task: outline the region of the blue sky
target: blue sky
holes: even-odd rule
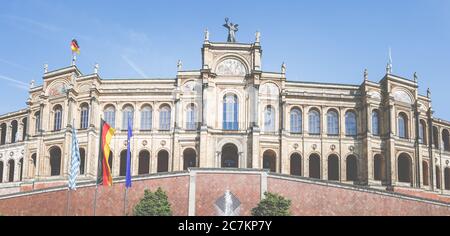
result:
[[[32,80],[42,83],[43,64],[48,62],[50,70],[69,66],[71,61],[70,40],[76,37],[82,49],[76,64],[84,74],[92,73],[94,63],[99,63],[102,78],[112,78],[175,77],[177,59],[183,59],[183,69],[199,69],[201,62],[200,50],[205,27],[210,30],[211,41],[225,41],[227,34],[222,25],[226,16],[241,26],[237,36],[238,42],[253,42],[255,31],[260,30],[263,50],[263,71],[279,71],[282,61],[286,62],[288,80],[292,80],[358,84],[362,83],[364,67],[369,70],[369,80],[378,81],[383,77],[388,57],[388,48],[392,47],[393,73],[410,79],[416,70],[419,76],[420,93],[425,94],[427,87],[431,87],[435,115],[450,121],[450,92],[450,0],[370,1],[347,0],[335,1],[295,1],[289,0],[267,1],[214,1],[210,0],[120,1],[103,0],[91,1],[18,0],[2,2],[0,13],[0,114],[25,108],[28,84]]]

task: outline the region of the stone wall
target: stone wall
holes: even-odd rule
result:
[[[95,185],[91,183],[80,184],[77,191],[72,191],[69,197],[66,186],[8,195],[0,197],[0,213],[6,215],[94,215],[94,202],[96,202],[95,215],[120,215],[131,214],[134,206],[143,195],[145,189],[155,190],[160,187],[167,192],[174,215],[184,216],[189,215],[209,216],[218,214],[215,203],[228,190],[240,201],[239,215],[249,215],[252,208],[256,206],[260,200],[263,192],[268,191],[280,194],[292,200],[292,215],[450,215],[450,204],[409,195],[360,187],[338,183],[287,176],[252,170],[195,169],[185,172],[145,176],[133,179],[133,186],[128,192],[128,198],[125,214],[124,207],[124,179],[116,179],[113,187],[99,187],[95,201]]]

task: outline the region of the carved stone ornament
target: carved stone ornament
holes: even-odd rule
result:
[[[354,146],[350,146],[349,149],[349,151],[353,152],[355,149],[355,147]]]
[[[297,150],[299,146],[296,142],[293,146],[295,150]]]
[[[334,144],[330,146],[330,148],[333,152],[336,148],[336,147]]]
[[[163,141],[162,140],[160,144],[162,145],[160,146],[165,146],[166,145],[166,141],[164,140]]]
[[[147,140],[143,140],[142,143],[143,146],[147,146],[148,142]]]
[[[12,150],[10,153],[11,158],[14,154],[14,152]]]
[[[317,148],[317,144],[313,144],[312,147],[313,150],[316,150]]]
[[[239,60],[233,59],[227,59],[223,61],[217,66],[216,74],[217,73],[218,75],[227,76],[244,76],[246,75],[246,71],[245,67]]]

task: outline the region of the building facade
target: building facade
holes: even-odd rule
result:
[[[96,179],[98,165],[99,129],[101,117],[117,130],[111,144],[111,162],[113,177],[125,176],[128,119],[132,122],[134,136],[132,140],[132,172],[134,176],[162,172],[182,171],[190,167],[211,168],[232,168],[269,169],[274,172],[388,189],[398,187],[413,188],[445,195],[450,195],[450,123],[434,117],[431,104],[431,95],[423,96],[418,93],[417,77],[412,80],[393,75],[388,64],[385,76],[378,82],[368,81],[367,74],[360,85],[332,84],[288,81],[284,63],[280,72],[263,72],[261,64],[262,51],[258,35],[254,43],[214,43],[206,35],[202,50],[202,69],[183,72],[180,64],[176,78],[162,79],[105,80],[100,77],[97,70],[93,74],[83,75],[75,65],[44,73],[41,86],[31,86],[26,109],[0,116],[1,139],[0,152],[0,188],[10,186],[28,186],[40,183],[59,183],[67,181],[70,164],[72,125],[76,127],[81,152],[80,181]]]

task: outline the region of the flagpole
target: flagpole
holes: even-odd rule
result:
[[[67,201],[66,216],[70,215],[69,214],[69,210],[70,204],[71,191],[69,187],[68,189],[67,197]]]
[[[124,202],[124,216],[127,216],[127,210],[126,212],[127,206],[127,201],[128,189],[129,188],[125,187]]]
[[[99,138],[99,152],[98,165],[96,182],[95,189],[94,197],[93,210],[93,215],[96,216],[96,208],[97,202],[98,188],[99,182],[98,177],[101,173],[102,169],[101,168],[101,153],[102,133],[102,123],[103,118],[101,114],[101,119],[99,129],[99,134],[98,132]]]

